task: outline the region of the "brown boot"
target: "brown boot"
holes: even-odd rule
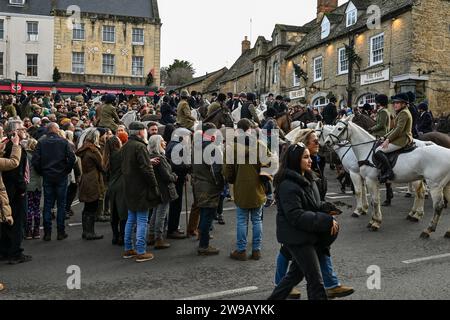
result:
[[[256,251],[252,251],[252,253],[250,257],[250,259],[255,260],[260,260],[261,258],[261,254],[260,250],[254,250]]]
[[[135,261],[139,263],[149,261],[153,259],[154,257],[153,253],[147,252],[146,253],[139,255],[136,256],[136,260]]]
[[[170,248],[171,245],[163,239],[157,239],[155,245],[155,249],[165,249]]]
[[[247,259],[247,255],[245,250],[243,251],[234,250],[230,255],[230,259],[231,258],[235,260],[242,261],[246,261]]]
[[[352,287],[342,286],[342,285],[331,289],[327,289],[326,291],[329,299],[340,298],[348,296],[354,293],[354,289]]]
[[[288,299],[300,299],[301,295],[301,293],[298,289],[294,287],[291,291],[288,296]]]
[[[205,256],[215,255],[219,254],[219,250],[217,248],[210,246],[207,247],[209,248],[198,248],[198,255]]]

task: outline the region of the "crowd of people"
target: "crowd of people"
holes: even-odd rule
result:
[[[32,257],[23,253],[22,240],[42,239],[47,242],[52,240],[52,222],[56,219],[57,240],[62,241],[68,237],[65,230],[66,220],[73,216],[72,205],[77,196],[82,205],[82,239],[87,241],[104,239],[95,230],[95,223],[109,221],[112,229],[112,244],[123,247],[123,258],[143,262],[155,258],[147,247],[152,246],[157,250],[171,248],[170,241],[194,237],[199,239],[198,256],[218,255],[220,250],[210,244],[214,219],[224,225],[223,207],[225,198],[234,201],[236,208],[236,246],[229,256],[237,261],[258,260],[262,257],[263,213],[265,207],[277,205],[277,239],[282,245],[278,256],[275,282],[277,286],[270,298],[279,299],[300,295],[294,287],[306,276],[309,299],[322,299],[347,296],[355,291],[341,284],[333,268],[330,247],[338,235],[339,225],[335,217],[342,212],[333,204],[325,201],[326,185],[324,162],[319,155],[319,140],[314,130],[302,129],[295,142],[282,144],[279,150],[270,150],[270,143],[258,140],[252,145],[255,130],[266,129],[269,140],[277,137],[274,130],[279,128],[276,119],[286,114],[303,123],[322,121],[326,124],[334,124],[339,117],[355,111],[376,117],[377,125],[369,130],[378,137],[384,137],[386,145],[380,146],[380,151],[389,153],[389,139],[403,139],[405,129],[389,137],[393,116],[387,111],[388,97],[381,95],[376,96],[377,112],[373,112],[371,105],[365,105],[359,110],[337,110],[335,97],[323,110],[300,104],[292,105],[289,99],[271,94],[261,103],[253,93],[214,94],[210,102],[200,93],[183,90],[179,94],[173,91],[163,95],[138,97],[133,93],[127,97],[125,89],[119,95],[95,93],[88,87],[73,98],[63,99],[60,92],[42,94],[24,92],[17,98],[11,95],[0,96],[1,113],[0,134],[0,171],[1,227],[0,258],[14,264],[30,261]],[[234,161],[230,163],[207,162],[179,163],[172,158],[173,152],[187,142],[186,137],[201,139],[201,150],[216,155],[223,155],[225,148],[232,147],[236,158],[241,148],[246,156],[252,152],[258,154],[256,163]],[[203,119],[220,108],[231,113],[240,107],[240,118],[236,126],[244,137],[221,145],[216,143],[220,128],[210,122],[201,123],[201,127],[194,128],[197,119],[191,113],[195,108]],[[411,123],[411,130],[426,133],[430,128],[431,115],[425,102],[416,108],[408,95],[400,94],[392,100],[405,102],[398,114],[407,106],[414,109],[406,114],[403,122]],[[185,187],[191,182],[194,198],[186,231],[179,228]],[[259,155],[281,154],[280,166],[275,176],[263,176],[260,171],[269,165]],[[133,121],[126,127],[120,120],[129,111],[135,111],[140,121]],[[247,249],[249,220],[252,226],[251,253]],[[256,112],[263,102],[266,110],[263,119]],[[392,172],[387,168],[382,177],[387,180]],[[41,215],[40,204],[42,196],[44,205]],[[41,216],[44,233],[40,233]]]

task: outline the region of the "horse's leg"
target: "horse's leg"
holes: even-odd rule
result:
[[[433,185],[435,186],[430,186],[430,193],[433,201],[434,215],[427,229],[426,229],[421,233],[420,237],[424,239],[429,238],[432,232],[435,232],[438,223],[444,206],[444,201],[443,188],[437,185]]]
[[[372,218],[367,227],[372,231],[378,231],[381,226],[382,220],[382,215],[380,207],[380,190],[378,181],[370,179],[366,179],[368,188],[371,195],[372,204],[373,208]]]
[[[448,184],[444,189],[444,199],[446,202],[449,198],[450,200],[450,184]],[[445,237],[446,238],[450,238],[450,229],[446,232]]]
[[[414,222],[418,222],[423,218],[424,214],[424,208],[425,190],[425,186],[422,180],[419,180],[414,182],[413,181],[412,185],[415,190],[415,194],[414,203],[412,208],[407,217],[407,220]]]
[[[362,210],[362,215],[367,215],[369,209],[369,205],[367,197],[367,184],[365,179],[361,176],[360,177],[362,184],[362,196],[361,194],[362,200],[362,206],[363,212]]]
[[[362,197],[364,185],[361,176],[357,173],[350,171],[350,176],[355,188],[355,193],[356,201],[357,205],[355,210],[352,214],[352,217],[357,218],[362,214],[363,214],[363,201]]]
[[[408,183],[408,189],[405,195],[405,197],[409,198],[412,197],[413,189],[412,183]]]

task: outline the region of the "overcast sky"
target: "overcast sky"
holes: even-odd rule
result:
[[[169,66],[176,59],[189,60],[196,70],[195,76],[200,76],[206,73],[218,70],[225,66],[230,67],[241,54],[241,43],[245,35],[252,39],[252,48],[256,39],[260,34],[270,41],[275,24],[302,25],[308,22],[316,16],[317,0],[194,0],[190,1],[184,0],[158,0],[160,15],[162,21],[161,50],[161,67]],[[252,32],[250,35],[250,18],[252,22]],[[346,0],[339,0],[339,5],[348,1]]]

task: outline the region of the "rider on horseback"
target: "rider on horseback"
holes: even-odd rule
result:
[[[226,95],[222,93],[219,93],[217,100],[210,105],[207,110],[207,114],[206,117],[208,117],[215,112],[223,108],[226,100]]]
[[[401,93],[391,97],[396,116],[394,120],[395,125],[394,128],[381,138],[382,145],[376,149],[375,156],[378,161],[381,162],[383,167],[382,172],[379,178],[380,183],[384,183],[388,180],[392,180],[394,177],[393,169],[389,160],[386,154],[405,148],[413,142],[412,131],[412,117],[407,107],[408,105],[408,95]]]
[[[244,104],[241,109],[241,119],[245,118],[251,120],[256,123],[260,126],[260,121],[257,114],[255,104],[256,97],[255,94],[251,93],[247,93],[247,100]]]
[[[377,108],[377,112],[376,125],[368,129],[368,132],[378,138],[383,137],[389,132],[390,128],[390,113],[388,109],[388,97],[385,95],[377,95],[375,98]]]
[[[195,124],[196,119],[191,115],[191,109],[188,102],[189,96],[189,94],[187,90],[182,90],[180,95],[181,99],[181,100],[177,108],[177,122],[180,126],[188,129],[192,131]]]

